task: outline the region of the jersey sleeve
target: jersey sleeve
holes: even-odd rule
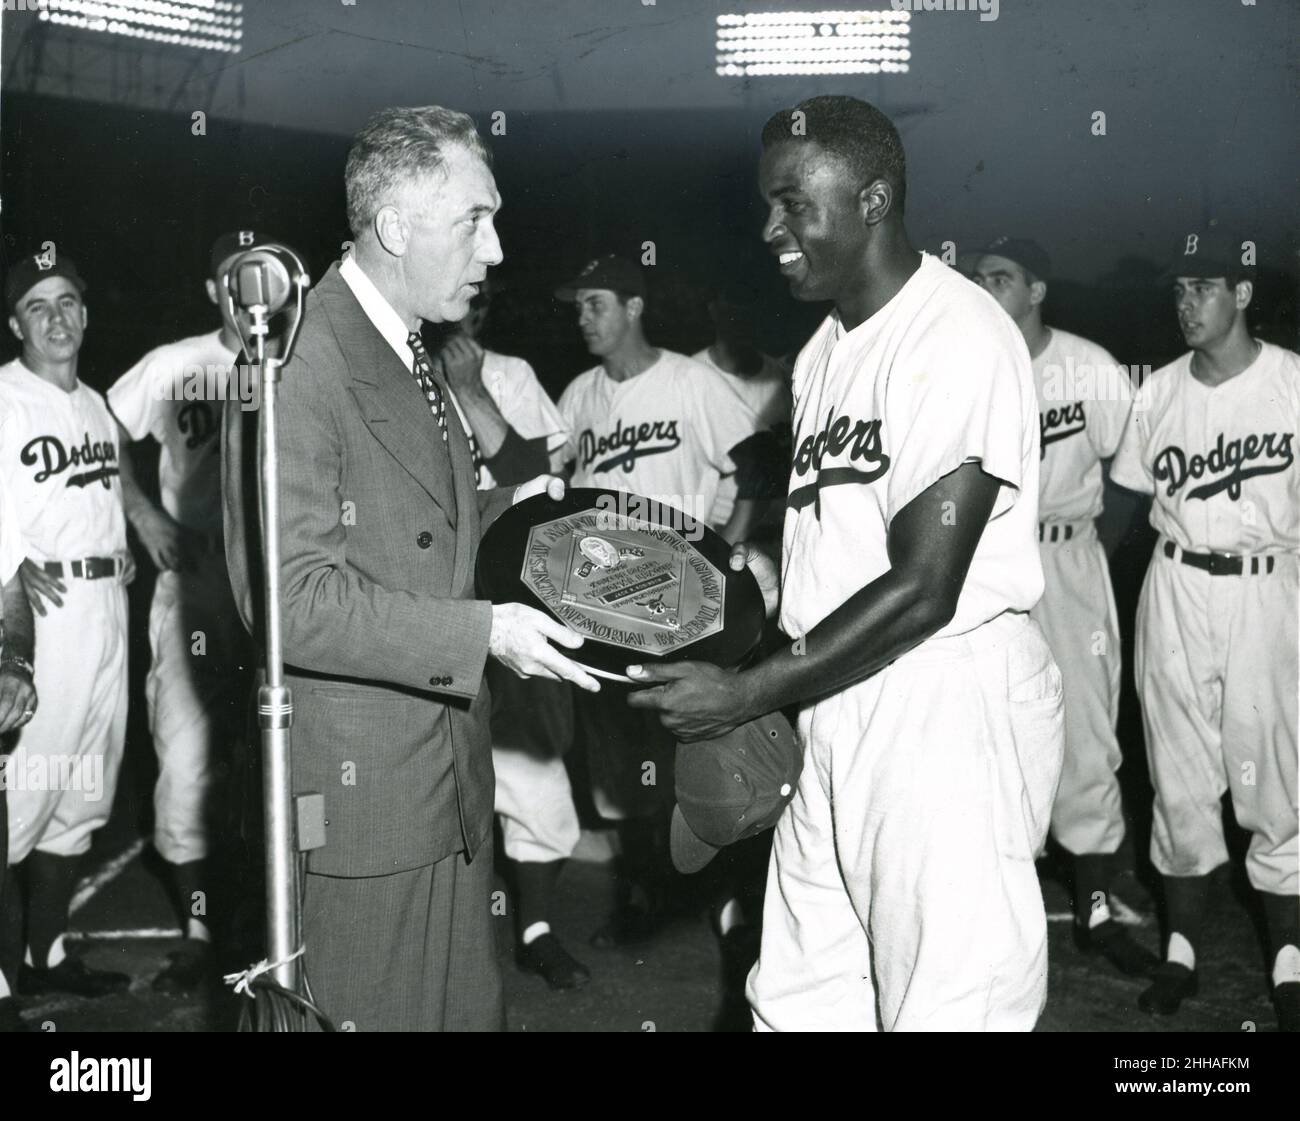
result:
[[[168,382],[173,373],[156,349],[146,355],[122,376],[109,390],[107,396],[109,406],[113,414],[126,430],[134,442],[150,434],[158,435],[157,429],[162,423],[161,403],[173,392]]]
[[[1094,399],[1084,404],[1087,416],[1086,435],[1096,455],[1103,460],[1115,455],[1126,427],[1136,393],[1127,370],[1103,350],[1098,353],[1096,365],[1098,374]]]
[[[569,441],[569,426],[542,386],[530,364],[524,360],[511,358],[489,388],[506,422],[525,440],[545,438],[548,453],[564,446]]]
[[[576,380],[569,384],[563,392],[557,405],[557,410],[567,435],[564,451],[564,462],[571,462],[577,458],[576,435],[579,428],[578,407],[577,402],[580,383]]]
[[[1113,482],[1127,489],[1149,495],[1155,494],[1154,478],[1150,468],[1147,452],[1149,437],[1149,424],[1146,410],[1139,405],[1132,408],[1110,467],[1110,477]],[[1144,386],[1144,393],[1150,388]]]
[[[1038,409],[1027,350],[1021,340],[999,324],[987,325],[982,318],[965,317],[946,321],[943,329],[926,332],[911,361],[895,365],[887,388],[883,421],[885,446],[891,456],[886,493],[886,519],[888,523],[916,497],[967,461],[978,461],[985,472],[1003,483],[990,517],[997,517],[1013,506],[1024,482],[1027,430],[1037,423]]]
[[[689,360],[695,368],[686,372],[694,389],[695,421],[699,426],[701,449],[709,464],[723,476],[733,474],[737,467],[730,454],[731,450],[760,430],[761,425],[756,414],[725,382],[714,370],[694,360]]]

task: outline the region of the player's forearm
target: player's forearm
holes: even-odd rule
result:
[[[801,639],[739,675],[754,716],[836,693],[863,680],[936,633],[953,617],[953,597],[892,569],[848,599]]]
[[[149,499],[141,487],[135,470],[129,436],[119,427],[120,442],[118,463],[124,511],[130,523],[138,529],[141,521],[159,512],[159,507]]]
[[[755,525],[759,519],[760,503],[753,499],[737,499],[731,515],[727,522],[720,530],[720,534],[730,545],[749,540]]]
[[[3,586],[3,607],[4,651],[30,662],[34,662],[34,627],[32,614],[20,570]]]
[[[506,438],[509,426],[485,388],[466,391],[457,390],[457,397],[484,458],[489,459],[496,455]]]

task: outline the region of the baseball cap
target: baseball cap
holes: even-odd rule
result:
[[[1255,267],[1242,264],[1244,238],[1220,228],[1211,227],[1203,231],[1188,234],[1182,239],[1172,262],[1161,276],[1165,282],[1183,276],[1204,279],[1244,276],[1253,277]]]
[[[1051,271],[1050,257],[1033,239],[1002,236],[995,239],[979,251],[981,256],[987,254],[1000,256],[1013,261],[1033,274],[1035,278],[1044,282],[1049,279]]]
[[[608,254],[590,260],[574,279],[554,291],[556,298],[563,301],[573,301],[579,289],[606,289],[627,297],[636,296],[644,299],[646,295],[645,281],[641,269],[634,263],[614,254]]]
[[[257,245],[259,240],[252,229],[242,229],[222,234],[214,242],[210,253],[209,276],[216,280],[219,267],[230,258]]]
[[[61,253],[51,251],[25,256],[8,269],[5,281],[5,298],[8,311],[12,314],[18,302],[38,283],[52,277],[64,277],[73,282],[79,292],[84,293],[87,286],[80,276],[72,259]]]
[[[674,866],[683,873],[698,872],[725,846],[750,837],[774,825],[793,796],[802,767],[803,754],[790,723],[778,712],[745,724],[722,737],[691,744],[679,744],[676,750],[675,805],[670,826],[670,851]]]

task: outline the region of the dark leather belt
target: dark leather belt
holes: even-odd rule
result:
[[[1179,560],[1183,564],[1206,571],[1212,575],[1242,575],[1247,572],[1252,575],[1273,573],[1276,559],[1272,556],[1256,556],[1248,558],[1224,554],[1209,553],[1205,554],[1193,553],[1181,550],[1172,541],[1166,541],[1163,550],[1167,558]]]
[[[68,562],[46,561],[43,566],[46,573],[58,579],[63,579],[66,571],[73,577],[91,580],[114,577],[122,571],[122,565],[117,557],[89,557]]]
[[[1040,542],[1046,541],[1052,543],[1070,540],[1074,534],[1074,527],[1069,524],[1057,524],[1039,523],[1039,538]]]

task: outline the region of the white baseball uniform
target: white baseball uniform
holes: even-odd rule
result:
[[[801,711],[798,727],[806,758],[798,789],[775,831],[759,961],[750,975],[748,994],[759,1030],[1030,1030],[1047,997],[1046,920],[1033,860],[1045,837],[1063,754],[1062,687],[1046,641],[1028,613],[1043,591],[1037,539],[1039,448],[1037,408],[1028,354],[1018,330],[988,295],[929,255],[886,307],[848,333],[832,313],[801,352],[794,373],[795,453],[784,533],[782,629],[799,640],[856,592],[891,569],[886,544],[890,522],[920,493],[970,460],[1003,483],[973,558],[951,623],[873,676]]]
[[[755,416],[757,431],[779,429],[791,423],[792,407],[789,376],[777,360],[767,355],[762,355],[762,363],[758,372],[750,377],[739,376],[722,369],[712,358],[708,346],[692,357],[715,371]],[[714,503],[707,520],[715,529],[725,526],[734,509],[737,492],[735,474],[720,478]]]
[[[1147,379],[1111,469],[1116,483],[1154,496],[1150,521],[1160,535],[1139,600],[1135,654],[1150,770],[1155,790],[1152,861],[1164,876],[1197,876],[1227,861],[1220,804],[1225,788],[1230,791],[1237,822],[1253,834],[1245,862],[1254,887],[1274,894],[1297,894],[1297,681],[1300,675],[1297,628],[1297,559],[1300,554],[1300,470],[1295,461],[1300,418],[1300,357],[1264,342],[1260,354],[1244,372],[1214,388],[1192,377],[1189,352]],[[1241,575],[1193,567],[1182,557],[1214,553],[1240,558]],[[1216,568],[1237,566],[1217,560]]]
[[[572,485],[626,491],[679,508],[705,523],[715,500],[719,479],[736,471],[729,451],[756,431],[755,418],[713,369],[676,352],[661,350],[661,357],[647,370],[620,383],[610,378],[601,365],[578,376],[564,391],[558,406],[569,430],[576,459]],[[663,808],[672,795],[672,760],[675,743],[653,712],[630,708],[620,690],[607,688],[598,694],[582,694],[575,710],[588,751],[594,806],[608,821],[652,814]],[[642,766],[653,761],[657,784],[645,785]]]
[[[501,817],[504,849],[509,858],[518,862],[552,862],[570,857],[581,835],[563,754],[574,737],[573,701],[568,684],[534,677],[525,680],[492,659],[487,669],[492,699],[492,751],[496,781],[494,810]],[[527,361],[485,350],[480,378],[505,421],[525,440],[546,438],[548,452],[561,449],[569,442],[566,425]],[[499,485],[482,459],[463,409],[453,393],[452,397],[474,452],[478,489],[490,489]]]
[[[1045,580],[1044,596],[1031,613],[1043,629],[1062,674],[1065,691],[1066,754],[1052,819],[1052,835],[1072,854],[1113,854],[1123,841],[1125,829],[1117,772],[1123,760],[1116,733],[1121,677],[1121,649],[1116,606],[1105,552],[1096,534],[1095,521],[1104,504],[1102,461],[1115,455],[1135,394],[1127,373],[1104,348],[1074,334],[1053,328],[1047,347],[1033,361],[1040,425],[1039,545]]]
[[[32,720],[21,729],[5,770],[9,816],[9,862],[16,865],[35,849],[58,856],[75,856],[89,850],[92,833],[109,819],[124,743],[127,708],[127,629],[126,594],[121,575],[126,556],[125,524],[118,473],[118,432],[101,394],[80,382],[71,394],[41,379],[16,359],[0,368],[0,487],[12,495],[28,558],[37,563],[61,561],[66,590],[61,608],[45,601],[46,615],[35,615],[35,687],[41,702]],[[72,572],[72,564],[90,558],[113,559],[116,574],[90,580]]]
[[[149,635],[153,659],[146,683],[146,698],[159,771],[155,792],[155,845],[165,860],[178,865],[204,859],[209,849],[210,823],[205,817],[214,774],[211,757],[214,738],[239,724],[241,699],[238,655],[243,634],[230,589],[222,545],[220,421],[229,372],[237,357],[215,331],[155,348],[123,375],[108,392],[108,405],[134,441],[151,435],[161,446],[159,477],[162,506],[177,522],[203,536],[207,545],[191,569],[159,572],[150,611]]]

